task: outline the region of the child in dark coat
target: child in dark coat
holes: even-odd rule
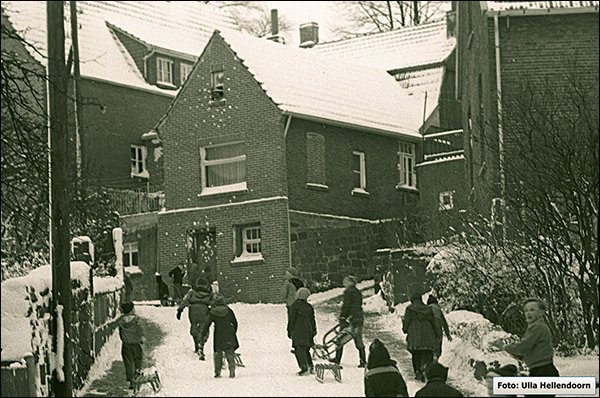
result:
[[[363,326],[364,322],[362,304],[362,295],[356,286],[357,281],[355,277],[348,275],[343,280],[343,284],[345,288],[343,295],[343,301],[339,317],[339,323],[345,327],[349,326],[351,334],[353,338],[355,346],[359,352],[360,361],[358,367],[366,367],[366,357],[365,348],[362,337]],[[336,356],[331,362],[339,365],[343,354],[343,346],[339,346],[336,350]]]
[[[434,350],[434,355],[437,359],[441,357],[442,351],[443,336],[442,332],[444,332],[449,342],[453,340],[452,339],[449,329],[449,327],[443,312],[439,306],[438,301],[436,297],[430,294],[427,301],[427,305],[432,308],[437,325],[438,336],[436,346]]]
[[[201,278],[196,283],[194,289],[189,290],[184,297],[179,306],[177,312],[177,319],[180,320],[183,309],[189,306],[188,316],[190,323],[190,333],[193,337],[195,350],[193,351],[198,354],[200,360],[205,360],[204,347],[209,335],[202,333],[205,324],[208,320],[209,306],[211,304],[212,294],[208,280]]]
[[[366,371],[364,377],[365,397],[408,397],[408,393],[406,384],[397,366],[395,361],[391,359],[388,351],[384,344],[379,339],[375,339],[370,347]]]
[[[294,351],[300,370],[297,374],[300,376],[314,372],[314,369],[310,353],[310,349],[314,344],[313,340],[317,333],[314,309],[311,304],[307,302],[310,292],[307,288],[301,286],[296,293],[296,299],[291,307],[290,314],[287,327],[288,337],[292,339],[292,343]]]
[[[238,325],[234,312],[227,306],[225,298],[221,293],[216,293],[214,297],[209,314],[208,322],[204,325],[203,334],[207,335],[210,325],[214,323],[213,341],[214,357],[214,378],[220,377],[223,364],[223,352],[227,359],[229,370],[229,378],[235,378],[235,351],[239,346],[236,333]]]
[[[420,292],[413,292],[411,295],[411,304],[406,308],[404,316],[402,330],[407,336],[407,349],[412,355],[412,361],[414,373],[417,380],[424,381],[423,368],[427,364],[433,360],[434,350],[439,338],[437,325],[434,314],[432,309],[423,303]]]
[[[416,392],[415,397],[463,397],[462,393],[454,388],[446,384],[448,368],[433,360],[426,368],[425,372],[425,376],[427,380],[427,385]]]
[[[121,304],[121,309],[123,313],[118,320],[119,335],[122,341],[122,347],[121,351],[123,362],[125,366],[126,379],[129,383],[129,388],[133,390],[133,381],[136,375],[141,372],[142,358],[142,345],[145,341],[145,339],[139,318],[134,311],[134,304],[131,302],[126,302]]]

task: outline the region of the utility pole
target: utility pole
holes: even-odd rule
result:
[[[48,89],[49,140],[50,162],[49,166],[50,190],[50,237],[52,280],[52,301],[51,306],[52,316],[51,327],[56,367],[52,373],[52,387],[55,396],[71,397],[73,392],[72,361],[72,348],[70,335],[71,321],[70,235],[70,206],[68,193],[69,183],[69,166],[67,126],[67,104],[68,70],[65,64],[64,1],[47,1]]]

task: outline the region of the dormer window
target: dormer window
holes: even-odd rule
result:
[[[218,101],[224,98],[224,83],[225,79],[224,77],[224,73],[221,69],[221,71],[216,71],[212,72],[211,77],[211,99],[214,101]]]
[[[180,66],[180,76],[181,84],[183,84],[187,79],[192,70],[193,66],[192,64],[181,63]]]
[[[157,60],[157,83],[161,83],[171,85],[173,85],[173,61],[168,59],[159,57]]]

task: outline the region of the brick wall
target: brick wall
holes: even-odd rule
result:
[[[372,219],[388,218],[405,214],[418,202],[418,192],[398,189],[394,188],[399,181],[398,162],[398,139],[299,119],[293,118],[287,134],[286,145],[290,209],[326,214]],[[307,152],[306,136],[308,132],[317,133],[324,137],[325,152],[326,190],[307,187],[307,180],[309,156]],[[352,151],[361,151],[365,153],[366,173],[366,190],[370,195],[353,195]]]
[[[105,185],[117,188],[131,188],[144,187],[146,182],[131,178],[130,174],[131,170],[130,159],[131,159],[130,144],[142,145],[141,135],[151,130],[166,110],[173,97],[86,79],[82,79],[81,91],[84,102],[97,101],[104,106],[103,110],[99,105],[83,105],[81,121],[83,163],[86,174],[91,177],[97,179]]]

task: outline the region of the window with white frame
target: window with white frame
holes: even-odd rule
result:
[[[454,191],[448,191],[444,192],[440,192],[439,195],[439,206],[438,208],[440,211],[451,210],[453,209],[453,201]]]
[[[157,58],[157,83],[163,83],[173,85],[173,61],[165,58]]]
[[[181,63],[180,66],[180,76],[181,84],[183,84],[187,79],[192,70],[193,66],[192,64]]]
[[[139,266],[138,243],[136,242],[129,243],[123,243],[123,267],[135,266]]]
[[[366,173],[365,156],[364,152],[357,151],[353,151],[352,159],[353,177],[353,191],[366,192]]]
[[[225,80],[224,73],[221,69],[221,71],[213,71],[211,74],[211,96],[212,100],[216,101],[220,100],[224,98],[224,84]]]
[[[399,143],[399,149],[398,153],[399,159],[398,168],[400,176],[400,180],[398,186],[403,187],[416,188],[415,156],[415,145],[411,143]]]
[[[261,228],[260,223],[256,223],[234,227],[234,253],[235,257],[232,262],[234,263],[250,261],[263,260],[262,253],[262,245]]]
[[[245,146],[243,142],[236,142],[200,148],[201,164],[201,182],[202,194],[216,193],[220,192],[240,190],[246,189],[246,170],[245,163],[246,159],[245,150]]]
[[[146,169],[146,150],[144,146],[140,145],[131,145],[131,173],[132,177],[137,176],[143,175]]]

